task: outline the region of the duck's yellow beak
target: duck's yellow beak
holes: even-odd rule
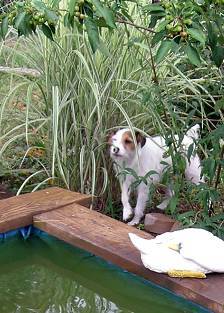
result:
[[[178,252],[180,251],[180,244],[178,243],[174,243],[170,242],[172,243],[168,243],[167,247],[170,249],[171,249]]]

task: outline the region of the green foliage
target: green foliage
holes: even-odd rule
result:
[[[201,57],[208,57],[203,52],[205,48],[209,51],[210,58],[218,68],[220,67],[224,58],[224,30],[222,13],[224,8],[223,1],[205,0],[201,1],[193,0],[178,1],[164,0],[157,4],[151,4],[143,5],[136,3],[139,13],[144,16],[144,20],[149,20],[149,28],[140,25],[134,24],[131,15],[129,1],[120,1],[80,0],[69,0],[66,7],[62,9],[65,13],[60,11],[60,1],[53,1],[50,8],[41,0],[35,0],[29,1],[27,0],[23,2],[18,1],[11,7],[9,12],[2,14],[0,18],[2,21],[1,28],[2,38],[6,35],[8,29],[8,25],[15,27],[20,35],[28,35],[36,31],[36,27],[40,26],[46,36],[52,40],[56,25],[60,16],[64,17],[64,23],[66,27],[73,27],[74,23],[78,23],[80,27],[87,30],[87,35],[91,45],[93,53],[102,47],[100,43],[100,34],[102,28],[106,28],[110,31],[116,29],[116,23],[121,23],[134,26],[137,29],[145,29],[149,31],[147,36],[150,36],[151,32],[155,33],[152,43],[162,42],[157,53],[157,62],[161,62],[166,55],[170,52],[172,42],[178,46],[171,50],[176,52],[185,53],[191,63],[196,66],[199,66]]]
[[[100,38],[100,28],[105,27],[111,29],[116,28],[115,21],[115,17],[112,10],[108,7],[104,5],[101,1],[97,0],[87,1],[78,1],[70,0],[68,4],[68,13],[65,14],[65,25],[68,26],[73,27],[74,23],[74,20],[80,24],[87,33],[88,37],[93,53],[98,49],[104,52],[102,46]]]
[[[201,63],[201,61],[199,53],[198,53],[197,49],[190,45],[188,45],[185,50],[188,58],[191,63],[196,66],[199,66]]]
[[[200,66],[200,55],[204,57],[203,49],[206,47],[210,52],[210,57],[218,67],[221,65],[224,57],[223,50],[224,37],[223,32],[223,18],[222,13],[224,5],[221,1],[218,5],[215,1],[206,0],[201,2],[191,0],[181,1],[171,1],[167,0],[157,4],[148,4],[146,5],[136,4],[140,13],[144,15],[145,20],[150,20],[149,24],[149,28],[153,28],[155,33],[153,40],[154,44],[161,41],[160,47],[157,53],[159,62],[167,55],[170,50],[167,43],[175,42],[180,48],[175,50],[186,54],[190,62],[196,66]],[[85,21],[84,16],[89,16],[95,25],[95,30],[99,32],[100,28],[105,27],[111,30],[115,28],[115,21],[124,23],[131,24],[138,29],[138,25],[134,24],[129,11],[128,1],[110,1],[108,4],[106,1],[92,0],[74,3],[76,2],[71,0],[69,6],[69,12],[70,16],[76,16],[81,24],[85,25]],[[88,33],[89,40],[92,40]],[[74,22],[71,18],[71,24]],[[95,46],[93,51],[95,52]]]
[[[205,57],[203,50],[206,48],[210,50],[210,57],[218,67],[222,64],[224,56],[223,51],[223,33],[224,29],[222,13],[224,6],[221,2],[217,5],[214,1],[207,0],[200,2],[189,0],[184,1],[161,1],[161,6],[159,7],[156,5],[154,10],[150,9],[153,5],[146,6],[147,12],[151,15],[151,19],[156,17],[158,22],[154,25],[157,30],[157,33],[154,37],[156,37],[158,33],[162,35],[163,38],[170,38],[178,44],[180,52],[185,52],[190,62],[196,66],[200,66],[200,55]]]
[[[4,40],[10,26],[14,27],[18,31],[18,35],[29,35],[36,32],[37,28],[40,27],[43,31],[46,36],[52,40],[53,38],[52,34],[55,32],[55,27],[59,19],[59,14],[51,8],[43,3],[41,0],[34,0],[30,1],[27,0],[23,1],[16,1],[8,7],[8,11],[3,13],[0,16],[1,26],[1,36]]]
[[[222,70],[223,58],[223,1],[163,1],[159,4],[151,4],[134,1],[51,0],[45,3],[40,0],[15,3],[8,12],[1,15],[1,36],[8,39],[9,25],[14,27],[20,35],[31,35],[27,38],[20,37],[13,52],[7,46],[1,55],[7,65],[9,61],[13,66],[17,55],[23,58],[23,63],[39,70],[42,76],[37,79],[29,79],[15,80],[15,75],[10,76],[10,82],[3,93],[0,108],[0,123],[1,155],[14,173],[18,170],[29,170],[29,174],[22,177],[18,192],[34,190],[53,183],[74,190],[91,193],[93,197],[100,195],[102,208],[107,214],[120,218],[120,196],[112,174],[111,164],[108,159],[106,136],[113,127],[134,126],[148,134],[161,134],[165,137],[168,148],[167,154],[172,158],[173,168],[166,164],[162,184],[171,185],[175,192],[166,211],[186,225],[204,227],[223,237],[223,149],[220,144],[223,139],[224,104],[223,87],[224,82]],[[180,152],[183,135],[191,124],[200,123],[202,127],[202,139],[196,145],[202,159],[206,184],[194,185],[186,182],[183,178],[187,157],[188,161],[193,153],[193,144],[189,148],[185,159]],[[134,189],[142,182],[147,183],[150,176],[157,174],[151,171],[144,177],[139,177],[127,168],[123,175],[133,175],[136,180],[132,187]],[[12,110],[12,103],[18,102],[18,98],[25,103],[24,111]],[[150,196],[157,197],[154,186],[150,186]],[[209,199],[214,201],[214,214],[209,208]],[[174,139],[175,134],[179,134],[179,140]],[[14,122],[8,123],[10,117]],[[43,33],[49,40],[43,37]]]
[[[161,43],[160,47],[158,48],[157,53],[155,57],[155,61],[156,63],[160,63],[169,52],[171,50],[173,42],[170,40],[163,40]]]
[[[106,152],[108,147],[106,141],[107,132],[117,125],[124,124],[127,119],[130,124],[141,115],[139,126],[143,126],[147,121],[149,130],[153,123],[143,114],[145,107],[139,103],[136,88],[145,78],[145,73],[141,71],[141,65],[136,60],[140,59],[140,54],[135,47],[129,48],[122,45],[124,33],[114,34],[111,42],[111,36],[105,36],[104,40],[114,53],[107,56],[98,53],[93,57],[89,43],[82,37],[77,29],[64,33],[62,28],[60,36],[56,34],[55,37],[57,42],[45,40],[44,36],[39,32],[37,37],[19,38],[17,49],[11,51],[14,60],[19,55],[23,56],[24,63],[33,68],[38,68],[42,74],[40,78],[34,79],[20,78],[21,85],[12,78],[12,85],[9,85],[0,105],[0,134],[1,140],[0,152],[4,159],[11,159],[12,171],[19,166],[24,167],[28,166],[27,159],[32,159],[35,164],[35,176],[27,177],[19,192],[24,192],[47,186],[52,180],[57,184],[70,189],[102,196],[106,188],[112,188],[108,178],[110,167],[109,157]],[[24,110],[9,109],[11,102],[17,102],[17,97],[24,105]],[[43,138],[43,154],[31,154],[32,148],[41,146],[38,139]],[[18,158],[16,165],[9,155],[13,155],[17,146],[23,147],[22,151]],[[13,116],[13,123],[7,123],[8,116]],[[38,180],[37,185],[32,184]],[[27,90],[24,95],[23,89]],[[104,197],[108,196],[109,190]]]
[[[100,42],[99,34],[98,29],[96,25],[91,17],[87,17],[89,18],[86,18],[85,23],[86,28],[90,44],[93,52],[96,52],[97,48],[98,49]]]

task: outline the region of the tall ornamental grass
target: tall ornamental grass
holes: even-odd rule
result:
[[[41,74],[39,78],[18,77],[12,74],[10,78],[10,89],[1,100],[0,109],[0,124],[1,156],[6,165],[15,171],[30,169],[16,192],[34,191],[47,185],[56,184],[70,189],[92,194],[93,197],[101,195],[114,200],[118,198],[117,193],[110,194],[112,187],[111,180],[113,175],[108,155],[107,136],[110,132],[119,127],[135,127],[147,134],[161,133],[165,135],[168,130],[181,134],[187,125],[200,121],[204,129],[210,130],[215,127],[217,122],[223,121],[223,113],[218,107],[212,120],[209,115],[214,108],[221,87],[210,88],[222,79],[221,72],[215,68],[207,69],[206,63],[196,70],[191,67],[187,68],[185,58],[180,54],[170,55],[154,69],[150,51],[155,55],[157,47],[150,47],[150,40],[145,40],[134,27],[130,29],[128,39],[122,26],[118,33],[104,33],[105,50],[104,54],[98,52],[93,56],[84,31],[80,32],[75,26],[73,30],[66,30],[61,25],[53,43],[39,33],[33,37],[17,39],[15,47],[4,47],[15,61],[18,57],[24,64],[38,70]],[[22,103],[23,108],[15,107],[15,103]],[[158,83],[154,82],[155,70],[158,78]],[[206,157],[206,151],[202,150],[202,154]]]
[[[109,132],[118,127],[122,127],[126,125],[142,127],[145,125],[146,131],[152,130],[154,120],[145,114],[146,108],[141,104],[139,92],[150,79],[151,71],[142,69],[139,48],[123,46],[124,34],[114,34],[110,43],[108,37],[109,55],[105,56],[100,54],[92,55],[89,45],[77,30],[63,34],[52,43],[40,35],[23,41],[21,46],[14,53],[24,58],[24,62],[41,72],[40,78],[29,80],[25,78],[21,78],[5,97],[1,104],[0,116],[1,130],[1,156],[7,155],[18,145],[23,145],[25,149],[19,167],[23,168],[27,161],[27,157],[32,155],[31,150],[38,147],[43,151],[43,157],[38,159],[33,156],[33,162],[38,163],[37,170],[28,177],[19,189],[19,194],[35,177],[39,183],[34,186],[34,190],[56,179],[57,183],[67,188],[98,195],[104,192],[108,184],[108,160],[106,138]],[[10,104],[14,102],[22,90],[23,96],[24,110],[9,125],[7,121],[10,116],[19,114],[11,109]]]

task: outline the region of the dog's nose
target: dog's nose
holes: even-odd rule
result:
[[[116,154],[119,152],[119,148],[117,147],[113,147],[113,153]]]

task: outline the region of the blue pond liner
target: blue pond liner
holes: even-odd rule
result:
[[[173,298],[176,302],[188,304],[195,307],[196,311],[191,312],[204,313],[213,313],[211,310],[207,309],[196,303],[177,295],[168,289],[158,285],[139,276],[122,269],[116,265],[110,262],[103,260],[103,259],[88,252],[88,257],[95,257],[98,261],[104,265],[107,264],[108,267],[124,274],[125,275],[128,273],[129,276],[136,280],[136,279],[146,285],[148,285],[161,290],[163,292],[169,295],[171,299]],[[19,237],[24,240],[27,240],[31,236],[35,236],[39,237],[43,240],[50,245],[54,245],[54,237],[43,231],[36,228],[32,225],[20,228],[10,231],[4,233],[0,233],[0,243],[6,241],[11,238],[15,237]],[[76,248],[78,249],[83,251],[82,249]],[[70,244],[64,243],[68,245]]]
[[[0,233],[0,241],[4,241],[10,238],[15,237],[20,237],[26,240],[32,235],[43,236],[47,236],[51,237],[47,233],[36,228],[32,225],[31,225],[24,227],[9,231],[4,233]]]

